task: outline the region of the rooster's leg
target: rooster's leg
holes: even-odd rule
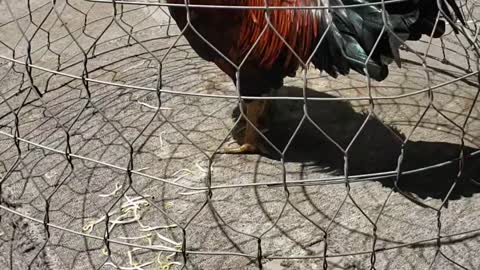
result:
[[[240,141],[241,145],[240,147],[225,148],[225,152],[231,154],[241,154],[254,153],[258,152],[258,141],[259,135],[255,129],[251,124],[253,124],[258,130],[262,130],[259,124],[262,117],[266,110],[267,105],[267,101],[263,100],[253,100],[246,104],[246,115],[248,119],[251,123],[246,122],[245,132],[243,140]]]

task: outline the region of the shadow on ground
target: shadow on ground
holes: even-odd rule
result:
[[[393,127],[384,124],[374,117],[367,122],[349,151],[349,175],[356,175],[392,171],[396,169],[402,145],[405,135]],[[316,128],[307,118],[306,118],[287,151],[285,157],[287,162],[300,162],[314,166],[320,170],[330,171],[343,176],[344,164],[344,157],[342,151]],[[349,103],[342,101],[309,101],[307,106],[310,117],[331,138],[344,149],[348,146],[367,118],[367,114],[356,112]],[[459,171],[459,162],[454,162],[448,165],[406,175],[401,177],[398,186],[403,192],[413,193],[423,199],[430,197],[437,199],[444,199],[453,185]],[[281,150],[285,148],[298,126],[303,116],[303,101],[293,100],[276,100],[271,102],[265,126],[267,130],[264,134],[273,144]],[[408,171],[430,166],[454,159],[459,157],[461,145],[443,142],[421,141],[408,141],[405,146],[403,166],[403,171]],[[480,191],[480,160],[477,156],[466,158],[463,174],[448,199],[452,200],[471,196]],[[282,90],[289,96],[302,96],[302,89],[290,87]],[[333,96],[308,89],[307,96],[314,97],[332,98]],[[271,147],[266,146],[267,153],[263,155],[273,159],[281,158]],[[377,180],[387,187],[394,188],[394,178]],[[243,124],[234,131],[234,139],[238,141]],[[466,146],[464,150],[465,156],[479,150]],[[238,107],[231,115],[236,119],[239,114]],[[262,145],[268,145],[265,141]]]

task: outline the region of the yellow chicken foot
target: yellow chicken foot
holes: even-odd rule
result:
[[[241,144],[240,147],[228,147],[224,149],[225,153],[230,154],[245,154],[258,153],[258,141],[259,135],[255,129],[251,124],[255,126],[258,130],[262,130],[259,124],[262,117],[266,111],[267,104],[267,100],[253,100],[246,104],[246,115],[248,119],[251,123],[246,122],[245,133],[243,139],[239,140]]]

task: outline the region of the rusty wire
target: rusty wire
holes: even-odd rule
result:
[[[298,88],[297,95],[279,93],[264,97],[245,97],[212,65],[198,58],[182,37],[186,29],[178,29],[168,12],[168,7],[178,8],[247,9],[242,6],[207,6],[149,1],[95,0],[4,1],[0,5],[0,141],[0,228],[1,246],[0,265],[10,269],[34,268],[44,263],[53,269],[101,268],[108,266],[125,269],[220,269],[225,262],[232,263],[224,267],[260,268],[273,260],[294,261],[304,269],[330,269],[337,266],[365,269],[388,269],[388,252],[432,247],[433,253],[424,260],[424,269],[444,269],[445,265],[466,269],[477,269],[480,262],[457,257],[450,247],[476,238],[480,231],[479,222],[445,231],[445,223],[453,222],[451,213],[443,214],[452,199],[472,196],[479,184],[478,145],[480,111],[477,103],[479,92],[478,3],[464,0],[460,5],[468,24],[459,26],[460,34],[450,32],[440,39],[425,38],[415,43],[404,43],[403,67],[392,81],[380,85],[355,73],[339,80],[344,86],[310,68],[310,58],[295,78],[287,81]],[[298,115],[282,144],[256,129],[276,159],[225,156],[220,150],[247,119],[240,104],[244,98],[270,100],[280,108],[294,106]],[[398,204],[414,210],[419,220],[431,214],[430,235],[402,241],[389,235],[387,216],[394,215]],[[289,155],[299,147],[296,143],[307,123],[322,141],[321,150],[330,145],[319,165],[333,170],[304,174],[306,163],[319,160],[302,158],[311,147],[299,148],[301,158],[292,163]],[[386,145],[394,156],[387,166],[373,165],[384,161],[380,157],[368,164],[375,142],[361,138],[372,129],[386,130],[381,135],[393,138]],[[335,133],[333,127],[347,125],[343,122],[320,122],[312,104],[340,110],[348,105],[347,113],[357,124]],[[418,195],[418,187],[405,186],[408,179],[422,179],[430,176],[438,180],[446,177],[448,184],[438,195],[431,181],[422,192],[437,200],[432,202]],[[433,153],[454,149],[453,156],[416,160],[425,138],[434,140],[427,147]],[[245,224],[231,216],[230,212],[240,214],[257,206],[266,218]],[[352,243],[341,238],[336,229],[349,227],[344,222],[353,222],[351,233],[361,231],[364,242]],[[304,222],[296,230],[311,237],[290,236],[282,223],[296,215]],[[377,202],[367,205],[359,186],[376,189]],[[312,200],[316,193],[323,194],[330,214],[324,214]],[[213,234],[198,241],[209,225],[229,240],[218,241]],[[18,242],[31,242],[24,258],[18,258]],[[294,7],[298,9],[353,8],[341,6]],[[290,250],[284,250],[285,244],[273,242],[284,238],[294,243]],[[225,116],[238,104],[239,112],[232,120]],[[215,50],[240,73],[242,67]],[[254,192],[258,201],[249,206],[249,192]],[[357,213],[357,220],[348,220],[348,208]],[[283,7],[254,7],[269,12]],[[29,240],[21,240],[19,233],[36,236]],[[475,202],[475,197],[461,199],[462,203]],[[385,23],[382,32],[395,33]],[[377,2],[381,6],[403,0]],[[308,266],[301,261],[309,261],[322,265]],[[448,107],[461,101],[461,109]],[[380,181],[387,189],[371,185]],[[407,121],[400,114],[412,114]],[[268,194],[268,200],[262,201],[262,194]],[[430,131],[441,134],[430,138]],[[311,94],[311,88],[322,94]]]

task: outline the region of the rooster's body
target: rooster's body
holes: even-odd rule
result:
[[[294,75],[298,68],[310,63],[334,77],[347,74],[352,70],[356,71],[379,81],[385,79],[388,74],[388,64],[394,61],[400,65],[399,47],[405,40],[419,40],[423,34],[439,37],[444,34],[446,26],[445,20],[449,21],[455,31],[454,19],[458,18],[463,22],[461,13],[454,0],[438,0],[439,8],[436,0],[408,0],[385,5],[386,12],[382,12],[381,0],[189,0],[190,5],[234,6],[254,6],[258,9],[231,9],[190,7],[171,7],[170,12],[192,47],[203,59],[213,62],[232,79],[243,96],[260,96],[281,87],[286,76]],[[264,107],[260,101],[247,102],[247,117],[252,125],[258,125],[258,117],[264,111]],[[237,152],[247,152],[255,150],[256,131],[248,124],[243,147]],[[272,7],[308,7],[303,9],[272,9],[267,12],[259,8],[266,4]],[[184,4],[186,0],[166,0],[172,4]],[[335,8],[343,5],[361,5],[353,8]],[[332,9],[315,9],[314,6],[332,6]],[[438,19],[440,13],[445,19]],[[377,5],[364,5],[371,3]]]

